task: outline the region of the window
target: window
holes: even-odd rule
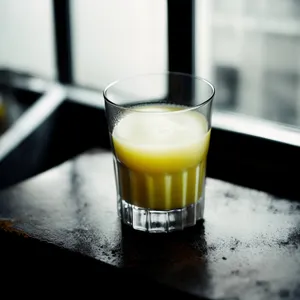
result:
[[[71,2],[71,21],[72,28],[74,81],[78,84],[102,89],[112,81],[138,73],[151,73],[167,71],[167,7],[165,1],[157,0],[133,0],[129,1],[117,0],[104,1],[94,0],[75,0]]]
[[[54,79],[56,75],[54,50],[53,43],[53,25],[52,4],[51,0],[28,0],[24,1],[20,0],[1,0],[0,3],[0,68],[9,68],[9,69],[30,74],[49,79]]]
[[[86,104],[91,110],[104,104],[99,99],[99,92],[111,81],[138,73],[150,73],[166,71],[188,72],[208,79],[217,87],[213,119],[214,132],[210,154],[212,163],[208,171],[213,177],[260,189],[281,191],[280,187],[289,187],[283,192],[298,195],[296,179],[291,172],[291,165],[298,169],[299,131],[296,127],[300,125],[300,0],[129,0],[0,0],[0,71],[8,69],[60,82],[62,86],[47,85],[47,80],[30,80],[21,78],[25,84],[20,88],[30,98],[27,118],[34,109],[39,108],[40,99],[48,103],[54,99],[59,106],[63,100],[63,107]],[[0,115],[4,115],[5,101],[4,96],[0,100]],[[25,99],[13,79],[12,90],[16,87],[20,99]],[[277,153],[281,153],[285,161],[277,161]],[[189,86],[188,93],[193,95],[193,86]],[[285,174],[284,178],[278,177],[278,173]],[[0,72],[0,76],[11,72]],[[34,87],[27,82],[34,83]]]
[[[215,83],[217,92],[214,106],[218,110],[226,110],[278,122],[300,126],[300,83],[299,79],[300,71],[300,1],[295,0],[279,1],[267,0],[257,1],[237,0],[233,1],[219,0],[203,0],[195,2],[195,71],[197,75],[209,78]]]
[[[231,0],[193,0],[194,18],[194,31],[184,24],[193,17],[192,11],[181,19],[182,11],[177,12],[175,20],[168,24],[170,3],[177,3],[173,8],[182,5],[179,1],[147,0],[133,0],[129,1],[117,0],[76,0],[72,1],[30,0],[1,0],[0,5],[0,67],[27,73],[52,80],[58,78],[56,67],[56,47],[55,29],[63,24],[54,24],[54,3],[70,3],[67,12],[70,16],[70,27],[72,67],[73,83],[81,86],[102,89],[113,80],[139,73],[161,72],[170,69],[178,71],[187,61],[185,69],[194,71],[196,75],[207,78],[216,85],[215,110],[220,111],[235,112],[268,120],[298,126],[300,122],[300,29],[300,1],[296,0]],[[180,47],[192,48],[192,43],[182,42],[176,51],[177,40],[176,31],[183,36],[190,34],[194,41],[194,48],[182,55]],[[188,66],[192,50],[194,54],[193,68]],[[173,25],[171,42],[167,35]],[[192,1],[186,0],[186,6],[191,5]],[[177,53],[173,58],[168,53]],[[172,59],[174,67],[169,67]],[[64,64],[63,58],[59,63]]]

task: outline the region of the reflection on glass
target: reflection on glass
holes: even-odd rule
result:
[[[229,1],[221,0],[203,0],[196,3],[195,35],[196,71],[197,75],[208,78],[214,82],[218,91],[215,100],[215,109],[233,111],[278,122],[286,123],[292,125],[300,125],[300,32],[300,0],[256,0],[252,1],[242,0]],[[235,9],[229,9],[230,5],[235,5]]]

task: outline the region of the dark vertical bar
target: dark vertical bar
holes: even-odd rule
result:
[[[169,72],[177,72],[190,74],[194,74],[194,18],[194,0],[168,0],[168,68]],[[193,100],[194,88],[192,81],[187,80],[184,84],[181,79],[176,76],[169,74],[168,91],[168,101],[176,103],[178,98],[185,99],[187,105],[191,105]]]
[[[168,0],[168,68],[170,72],[180,72],[185,73],[192,74],[194,69],[193,64],[194,61],[193,56],[193,36],[194,30],[193,26],[194,22],[193,17],[194,0]]]
[[[68,84],[72,82],[72,60],[71,43],[70,20],[70,0],[53,0],[54,25],[55,33],[55,45],[56,55],[57,75],[59,82]]]

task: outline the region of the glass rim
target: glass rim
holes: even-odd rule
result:
[[[131,112],[143,113],[148,114],[168,114],[181,113],[190,111],[195,110],[203,106],[212,101],[215,95],[215,88],[213,84],[205,78],[187,73],[179,72],[161,72],[157,73],[146,73],[136,74],[131,76],[118,79],[110,83],[106,87],[103,91],[103,95],[105,102],[107,102],[111,105],[117,108]],[[211,93],[209,97],[204,101],[200,104],[174,111],[162,112],[148,111],[144,111],[118,104],[112,101],[108,98],[107,93],[111,88],[124,81],[136,78],[151,76],[161,76],[163,75],[174,75],[189,78],[195,81],[200,81],[206,83],[211,89]]]

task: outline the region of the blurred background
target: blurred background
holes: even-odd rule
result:
[[[196,0],[194,4],[193,41],[193,70],[196,75],[207,78],[215,84],[217,92],[215,103],[215,110],[226,110],[295,126],[300,126],[300,0]],[[72,61],[72,76],[73,84],[101,91],[107,84],[116,79],[137,73],[159,72],[168,70],[168,19],[167,0],[71,0],[70,5],[70,17]],[[0,69],[7,69],[54,81],[58,78],[55,56],[55,38],[53,0],[0,0]],[[11,114],[16,115],[22,113],[20,107],[11,105]],[[4,102],[5,88],[0,91],[0,103]],[[4,114],[4,108],[0,105],[0,121]],[[180,30],[181,18],[176,21]],[[184,48],[184,44],[177,47]]]

